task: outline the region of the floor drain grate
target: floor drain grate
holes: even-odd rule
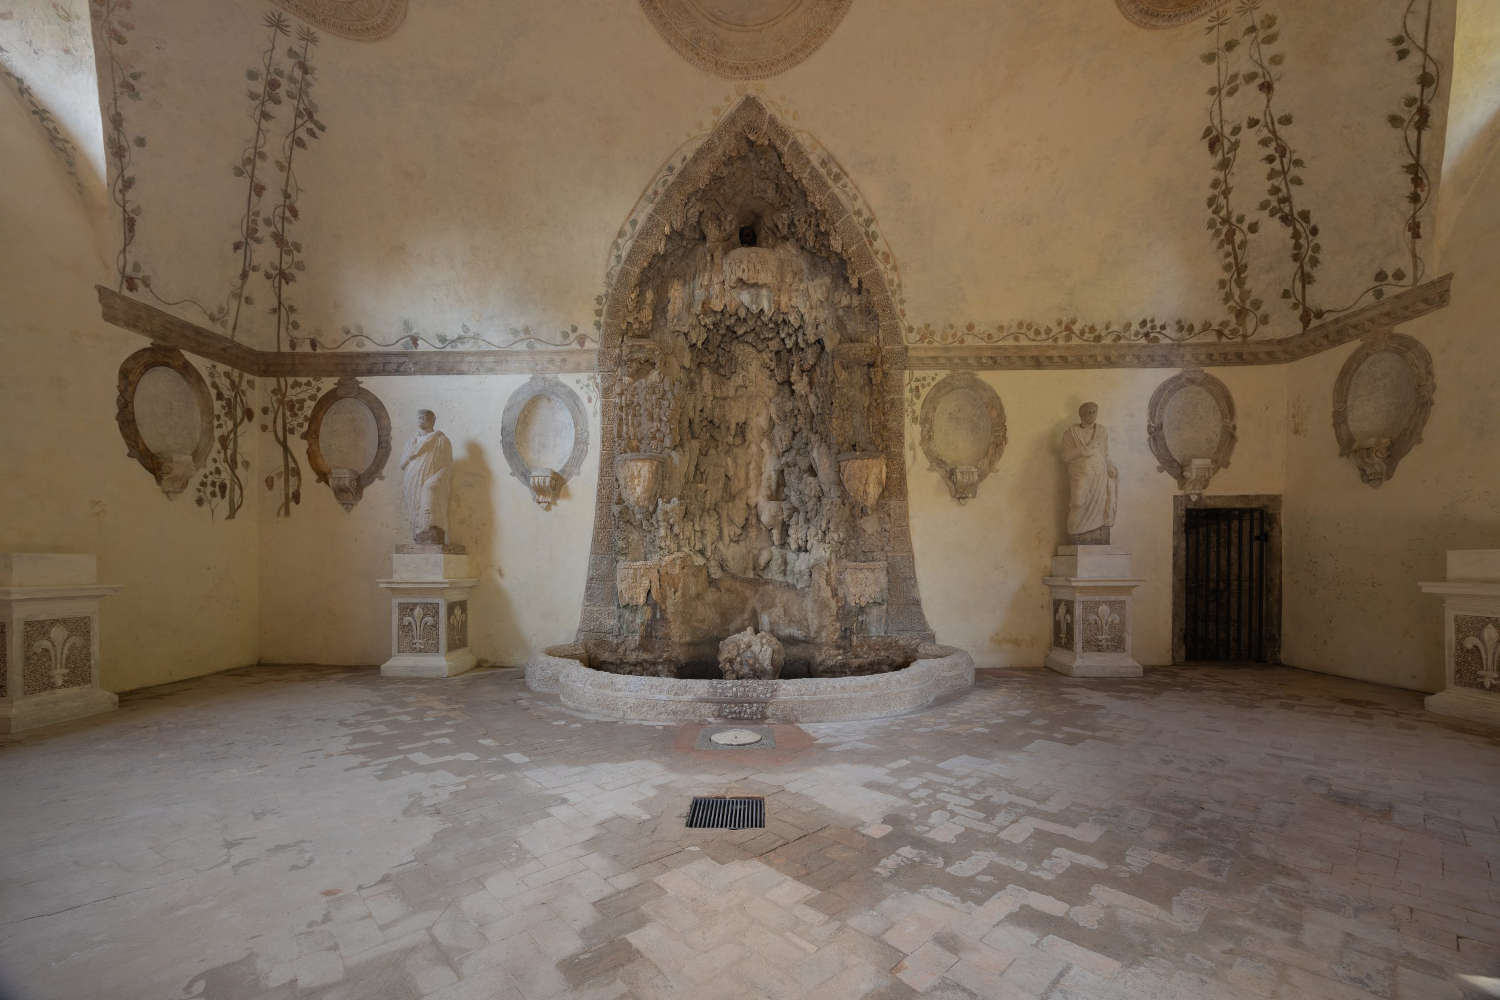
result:
[[[693,797],[686,823],[687,828],[736,830],[765,827],[765,814],[764,799],[760,797]]]

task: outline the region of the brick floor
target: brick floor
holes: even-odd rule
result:
[[[819,997],[1172,998],[1430,998],[1483,996],[1458,976],[1500,976],[1500,736],[1423,713],[1419,695],[1285,669],[1157,669],[1140,681],[1079,681],[1035,671],[984,671],[971,695],[896,720],[778,728],[776,750],[694,750],[696,729],[591,721],[526,690],[517,671],[481,671],[446,681],[389,681],[368,670],[252,668],[127,695],[117,714],[1,743],[0,996],[269,1000],[275,998]],[[689,798],[703,793],[765,796],[765,830],[701,831],[682,827]]]

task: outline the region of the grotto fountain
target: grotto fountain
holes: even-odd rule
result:
[[[905,352],[896,311],[862,229],[792,135],[751,96],[718,127],[662,194],[618,270],[605,307],[601,350],[602,466],[584,607],[576,641],[531,659],[526,674],[533,689],[558,692],[570,707],[616,717],[684,721],[723,718],[795,721],[882,716],[915,708],[973,684],[973,661],[961,651],[935,645],[918,598],[905,497],[903,386]]]

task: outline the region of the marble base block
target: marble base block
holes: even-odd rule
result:
[[[1428,711],[1500,726],[1500,550],[1452,550],[1447,553],[1447,580],[1419,583],[1420,590],[1443,597],[1445,648],[1445,689],[1424,699]]]
[[[469,558],[461,546],[400,545],[393,557],[393,578],[377,581],[391,596],[391,657],[380,668],[385,677],[450,677],[472,669],[477,662],[468,642],[469,593],[478,581],[470,573]]]
[[[0,733],[13,733],[116,709],[118,698],[99,686],[99,612],[102,598],[117,593],[120,587],[97,583],[96,557],[92,554],[34,553],[0,553]]]
[[[1063,545],[1052,560],[1052,574],[1043,579],[1051,591],[1052,646],[1044,662],[1052,670],[1074,677],[1141,677],[1144,670],[1132,656],[1133,592],[1142,580],[1131,576],[1130,552],[1118,546]]]

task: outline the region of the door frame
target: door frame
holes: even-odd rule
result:
[[[1172,652],[1174,664],[1186,662],[1186,514],[1187,509],[1226,508],[1259,509],[1265,513],[1268,526],[1268,536],[1265,568],[1266,580],[1264,619],[1266,657],[1269,664],[1280,664],[1282,612],[1282,495],[1220,495],[1192,497],[1179,493],[1173,497],[1173,579]]]

